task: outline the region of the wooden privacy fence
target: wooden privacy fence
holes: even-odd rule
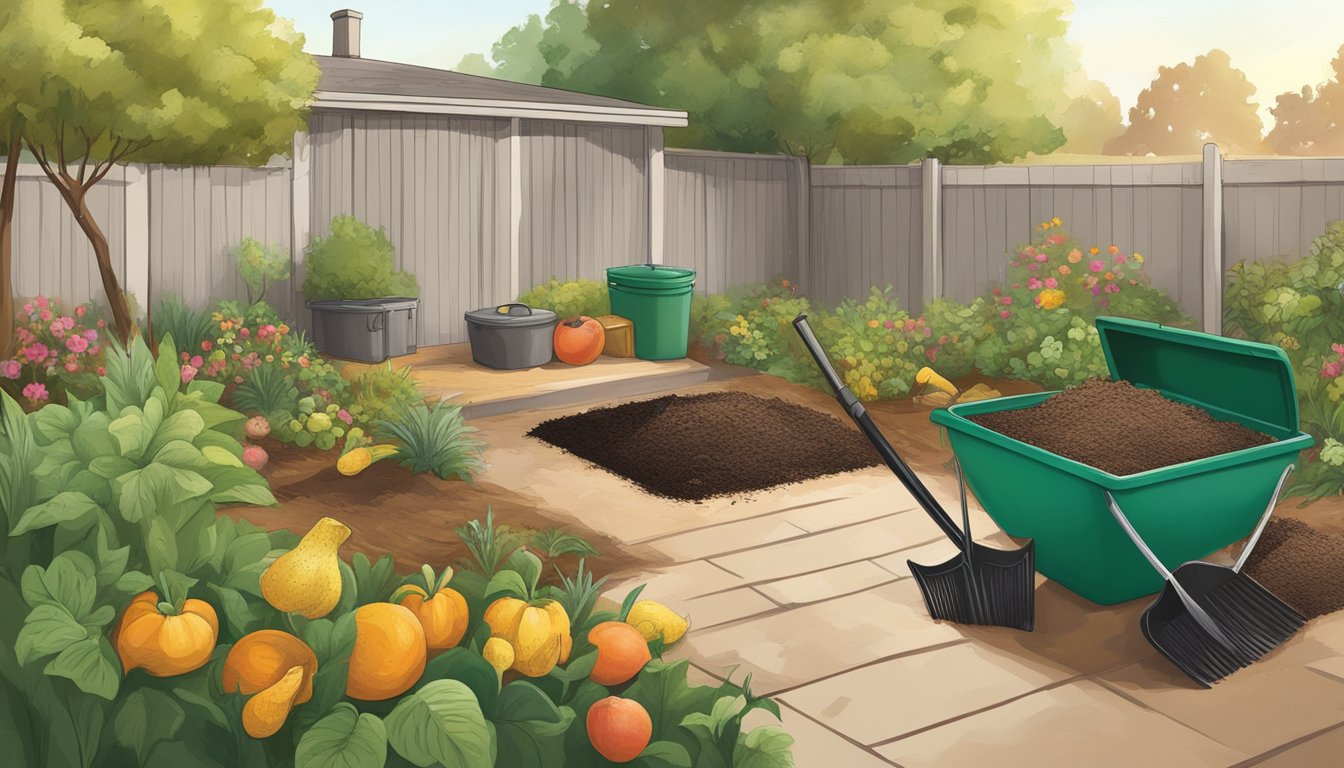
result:
[[[245,236],[292,251],[292,279],[267,297],[301,328],[307,319],[299,289],[309,235],[325,234],[331,217],[345,212],[388,230],[402,267],[417,273],[424,297],[421,344],[465,341],[462,312],[507,300],[548,277],[602,279],[607,266],[645,261],[694,267],[702,294],[782,276],[798,281],[813,299],[828,305],[890,283],[903,305],[917,311],[934,296],[968,300],[1001,279],[1009,251],[1032,238],[1035,225],[1056,215],[1081,243],[1144,253],[1149,275],[1207,328],[1218,329],[1225,267],[1240,260],[1300,259],[1330,222],[1344,218],[1344,158],[1225,160],[1211,144],[1200,162],[1059,166],[944,166],[933,160],[910,166],[853,167],[811,166],[801,158],[663,149],[657,129],[552,124],[522,120],[324,113],[295,141],[292,163],[261,168],[116,167],[90,196],[92,211],[109,238],[113,261],[128,290],[142,302],[175,292],[197,306],[243,295],[231,254]],[[15,219],[14,287],[19,297],[44,293],[77,302],[103,295],[90,249],[62,201],[35,165],[21,165]]]

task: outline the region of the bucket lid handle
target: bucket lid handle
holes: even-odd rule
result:
[[[533,314],[532,308],[525,304],[519,303],[506,303],[498,306],[496,311],[501,314],[506,314],[510,316],[529,316]],[[515,312],[515,308],[523,310],[523,312]]]

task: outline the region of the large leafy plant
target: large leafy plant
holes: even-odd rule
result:
[[[415,275],[395,269],[395,250],[382,229],[375,229],[351,216],[338,216],[332,219],[328,236],[314,238],[307,251],[305,280],[303,286],[304,295],[309,301],[348,299],[374,299],[390,297],[415,297],[419,295],[419,287]]]
[[[583,315],[593,317],[611,314],[608,286],[603,281],[581,279],[563,282],[553,277],[548,282],[537,285],[520,296],[518,301],[532,307],[546,309],[554,312],[561,318]]]

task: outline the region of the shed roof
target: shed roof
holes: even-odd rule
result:
[[[347,57],[313,56],[322,71],[313,106],[317,109],[345,109],[470,115],[669,126],[686,126],[686,112],[584,93],[532,85],[401,63]]]

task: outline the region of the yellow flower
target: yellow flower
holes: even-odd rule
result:
[[[1054,226],[1058,226],[1062,225],[1062,220],[1058,217],[1052,217],[1051,222]]]
[[[1093,255],[1095,255],[1099,253],[1100,252],[1099,248],[1094,246],[1089,249],[1089,253]]]
[[[1140,264],[1144,263],[1144,257],[1139,253],[1135,252],[1133,255],[1133,260]]]
[[[1081,252],[1077,248],[1070,251],[1067,257],[1068,261],[1075,264],[1081,260],[1082,256]]]
[[[868,327],[872,328],[876,328],[880,325],[877,320],[873,319],[868,321]]]
[[[1063,291],[1056,289],[1045,289],[1038,294],[1036,299],[1037,303],[1042,309],[1051,310],[1055,309],[1063,305],[1065,298]]]

